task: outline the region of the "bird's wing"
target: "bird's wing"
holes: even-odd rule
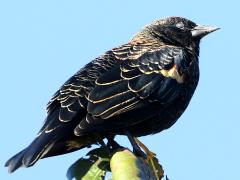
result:
[[[177,95],[176,86],[181,84],[182,78],[175,71],[176,65],[178,70],[184,67],[185,58],[184,51],[180,48],[166,46],[158,49],[146,48],[146,46],[136,46],[126,45],[121,48],[116,49],[100,57],[88,64],[67,81],[56,93],[50,101],[47,107],[47,117],[38,135],[32,143],[24,150],[9,160],[6,164],[11,172],[15,170],[22,165],[26,167],[32,166],[38,159],[48,156],[70,152],[87,144],[76,147],[69,146],[68,141],[71,140],[74,130],[75,135],[81,135],[82,131],[83,125],[88,123],[88,117],[92,117],[93,121],[101,120],[106,121],[111,118],[142,106],[144,106],[143,101],[148,100],[154,101],[155,100],[166,103]],[[85,133],[89,135],[90,131],[86,129]],[[153,92],[157,92],[156,96],[152,96]],[[134,122],[129,122],[130,125]]]
[[[95,85],[94,83],[98,76],[108,70],[113,65],[111,56],[108,54],[104,54],[106,55],[101,56],[88,64],[83,68],[81,69],[67,81],[63,85],[53,96],[47,105],[47,108],[46,108],[48,115],[44,124],[39,133],[40,134],[45,131],[50,131],[57,127],[60,124],[65,124],[69,122],[74,126],[73,120],[79,122],[81,118],[80,116],[86,116],[86,110],[88,101],[86,97]],[[54,111],[58,111],[53,118],[48,118]],[[78,119],[75,118],[78,117]]]
[[[112,59],[109,54],[104,54],[106,55],[101,56],[88,64],[68,80],[55,94],[50,101],[47,106],[47,116],[45,121],[37,136],[31,144],[24,150],[20,153],[10,159],[5,165],[9,167],[9,171],[12,172],[21,166],[29,167],[36,163],[38,159],[50,156],[71,152],[96,142],[95,138],[92,139],[90,136],[82,138],[77,144],[71,143],[75,141],[74,130],[81,120],[83,118],[86,116],[86,109],[88,101],[85,96],[90,92],[95,85],[94,83],[98,76],[108,70],[113,64],[111,61]]]
[[[106,121],[112,117],[116,116],[137,108],[142,107],[146,104],[146,101],[157,101],[161,103],[168,103],[178,95],[178,90],[185,78],[180,73],[181,69],[185,68],[186,60],[185,52],[181,47],[165,46],[144,53],[140,55],[135,59],[126,59],[120,62],[120,66],[115,66],[95,80],[95,86],[89,94],[87,98],[88,102],[87,109],[88,114],[85,120],[82,120],[75,130],[75,134],[78,135],[82,133],[84,129],[88,129],[91,125],[97,124],[102,121]]]
[[[95,81],[101,74],[106,74],[101,77],[102,79],[113,71],[112,67],[116,66],[119,61],[123,61],[127,59],[136,59],[142,55],[145,52],[151,48],[152,43],[139,41],[140,42],[132,44],[128,43],[123,45],[110,51],[99,57],[94,60],[81,69],[73,76],[56,92],[47,105],[47,111],[48,115],[55,111],[57,109],[59,112],[58,116],[54,120],[51,118],[47,118],[43,126],[40,131],[40,133],[44,131],[50,131],[56,127],[60,122],[69,122],[73,120],[76,116],[76,115],[81,113],[85,115],[88,104],[87,97],[94,87],[96,86]],[[84,113],[80,111],[86,111]]]
[[[48,114],[51,114],[55,109],[59,109],[59,116],[58,121],[64,122],[68,122],[73,120],[76,115],[82,110],[87,108],[88,104],[87,97],[88,95],[96,85],[95,82],[98,77],[102,74],[106,74],[101,77],[102,79],[109,74],[113,71],[112,67],[117,66],[119,61],[123,61],[127,59],[136,59],[142,55],[145,52],[150,49],[153,43],[140,41],[134,44],[128,43],[123,45],[110,51],[99,57],[94,60],[81,69],[67,81],[63,85],[53,96],[47,105],[46,109]],[[47,120],[44,124],[41,130],[44,130],[48,126],[52,124],[51,120]],[[107,72],[110,70],[111,72]]]

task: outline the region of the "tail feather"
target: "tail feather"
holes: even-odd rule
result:
[[[8,172],[11,173],[13,172],[20,167],[24,166],[23,165],[22,162],[23,156],[24,158],[24,154],[26,150],[25,148],[24,150],[23,150],[11,158],[5,163],[5,167],[8,167]]]
[[[20,167],[29,167],[35,164],[43,155],[47,153],[50,148],[54,145],[54,141],[55,133],[51,134],[45,134],[38,137],[25,149],[20,152],[11,158],[6,162],[5,166],[8,167],[8,171],[11,173],[13,172]]]
[[[92,144],[96,143],[96,138],[93,136],[84,137],[69,136],[68,135],[66,139],[57,139],[56,141],[56,137],[53,132],[53,134],[45,134],[41,135],[34,140],[28,147],[17,154],[8,160],[5,165],[8,169],[9,173],[11,173],[21,167],[30,167],[32,166],[40,159],[53,156],[64,154],[78,150],[88,146]]]
[[[24,153],[23,160],[22,158],[22,163],[25,167],[29,167],[33,165],[47,153],[50,148],[54,145],[54,141],[50,140],[47,139],[49,138],[46,138],[42,140],[35,140]]]
[[[81,114],[74,119],[68,123],[63,123],[59,121],[58,117],[59,113],[59,108],[49,114],[43,127],[36,138],[28,147],[17,154],[11,158],[6,162],[5,166],[7,166],[10,173],[13,172],[20,167],[29,167],[34,165],[39,159],[56,155],[58,155],[74,151],[83,147],[85,143],[82,143],[82,145],[75,147],[69,147],[68,143],[72,141],[70,140],[77,141],[72,137],[75,137],[72,130],[77,126],[78,122],[81,117],[79,117]],[[84,137],[80,141],[86,142]]]

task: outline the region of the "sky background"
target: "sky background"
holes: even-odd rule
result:
[[[57,89],[71,76],[88,62],[110,49],[126,42],[145,25],[157,19],[168,16],[182,16],[190,19],[200,24],[219,26],[220,30],[209,35],[202,40],[200,52],[200,63],[201,75],[198,87],[187,110],[174,126],[168,130],[153,136],[140,138],[157,156],[170,180],[239,179],[240,145],[239,94],[240,90],[239,71],[240,64],[239,55],[239,44],[240,40],[239,33],[239,6],[238,1],[211,1],[207,0],[191,1],[131,0],[114,1],[110,0],[90,0],[86,1],[72,0],[68,1],[58,0],[45,0],[37,1],[15,0],[2,1],[0,5],[0,108],[1,115],[0,146],[0,180],[30,180],[55,179],[62,180],[66,179],[66,172],[70,165],[85,154],[87,150],[78,151],[67,155],[41,160],[32,168],[20,169],[11,175],[7,173],[7,169],[3,167],[6,160],[27,146],[33,139],[40,128],[45,117],[45,105]],[[128,142],[124,136],[117,139],[121,145],[127,146]]]

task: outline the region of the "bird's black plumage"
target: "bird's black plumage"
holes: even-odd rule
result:
[[[104,54],[91,62],[81,69],[64,84],[56,93],[47,105],[47,116],[43,126],[39,132],[35,140],[25,149],[10,159],[6,164],[11,172],[22,166],[27,167],[31,166],[39,159],[51,156],[58,155],[74,151],[98,142],[99,137],[101,139],[111,135],[123,134],[127,129],[134,137],[157,133],[168,128],[176,122],[188,105],[197,85],[199,77],[199,71],[198,60],[200,39],[205,35],[215,30],[215,28],[199,26],[189,20],[179,17],[172,17],[159,20],[147,26],[140,32],[128,43],[108,51]]]

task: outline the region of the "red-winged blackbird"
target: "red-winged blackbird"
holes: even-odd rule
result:
[[[142,136],[157,133],[172,126],[185,110],[188,105],[198,83],[199,75],[199,67],[198,59],[200,38],[218,29],[214,27],[196,25],[194,22],[180,17],[171,17],[164,19],[158,20],[145,27],[137,34],[133,38],[130,42],[109,51],[94,60],[81,69],[64,84],[56,93],[47,105],[47,116],[44,124],[34,141],[26,148],[10,159],[6,164],[11,173],[21,166],[28,167],[33,165],[39,159],[51,156],[58,155],[74,151],[91,145],[104,138],[108,138],[112,144],[114,136],[118,134],[128,134],[131,140],[130,134],[134,137]]]

